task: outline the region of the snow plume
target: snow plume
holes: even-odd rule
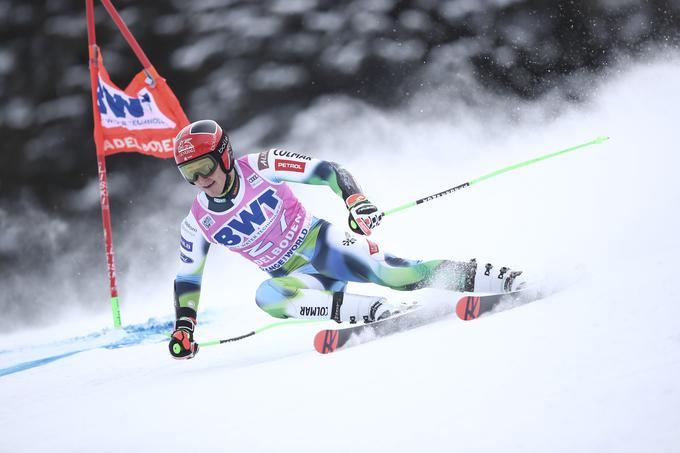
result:
[[[444,258],[479,261],[524,270],[528,277],[541,277],[557,288],[585,277],[596,277],[600,269],[637,256],[636,266],[654,266],[646,254],[678,246],[680,189],[675,176],[680,160],[674,152],[678,99],[677,55],[667,54],[655,60],[623,63],[596,80],[584,73],[567,81],[572,91],[577,84],[584,94],[581,104],[566,103],[557,90],[536,103],[495,96],[476,87],[462,71],[456,77],[456,86],[466,86],[464,94],[438,81],[438,89],[408,94],[413,99],[400,111],[384,111],[347,97],[323,97],[296,116],[289,134],[276,142],[253,144],[253,137],[265,137],[272,120],[259,119],[231,134],[237,153],[256,152],[274,146],[339,162],[354,174],[371,200],[385,210],[450,187],[511,164],[591,140],[600,135],[611,135],[611,141],[509,173],[444,198],[386,217],[373,238],[382,248],[403,257],[425,259]],[[9,315],[1,317],[0,329],[6,331],[30,323],[58,323],[82,310],[108,325],[108,290],[95,179],[90,186],[66,202],[70,209],[81,208],[78,220],[32,209],[30,199],[0,208],[0,256],[21,255],[20,265],[9,259],[2,259],[0,308]],[[181,180],[171,162],[160,162],[161,171],[146,180],[132,181],[114,171],[110,175],[113,233],[124,322],[172,314],[172,283],[177,257],[178,227],[196,191]],[[252,294],[264,275],[223,250],[212,250],[207,267],[203,308],[248,309],[259,316]],[[341,201],[325,188],[294,185],[294,189],[316,215],[344,226],[347,214]],[[395,296],[400,302],[406,295],[372,286],[353,290]],[[634,276],[635,268],[621,268],[621,285]]]
[[[366,194],[384,210],[448,188],[508,165],[589,141],[601,135],[612,136],[609,141],[488,180],[463,191],[388,217],[375,234],[375,240],[394,252],[408,257],[469,259],[476,256],[479,261],[523,269],[531,276],[541,276],[560,286],[587,275],[596,275],[599,268],[616,260],[678,245],[680,218],[675,207],[680,200],[680,187],[675,176],[680,160],[673,150],[678,109],[678,55],[668,54],[661,60],[623,64],[597,80],[580,75],[569,83],[580,83],[585,102],[570,105],[558,100],[560,93],[551,93],[537,104],[513,99],[498,99],[477,90],[470,105],[452,108],[448,98],[427,93],[417,96],[406,111],[384,112],[344,98],[318,102],[297,118],[296,125],[284,146],[341,161],[357,176]],[[321,199],[309,201],[315,209],[342,223],[343,211]],[[621,269],[622,285],[634,269]]]
[[[57,213],[52,213],[35,208],[35,199],[25,196],[0,209],[0,264],[3,270],[0,274],[0,284],[2,288],[0,299],[0,309],[4,314],[0,322],[0,330],[11,330],[28,322],[45,323],[57,322],[64,310],[84,303],[87,294],[91,295],[100,288],[95,279],[99,275],[104,276],[105,269],[83,251],[98,245],[95,231],[90,231],[84,223],[68,222]]]
[[[0,330],[9,331],[29,325],[50,325],[96,316],[99,325],[108,325],[108,282],[98,195],[98,183],[94,178],[91,184],[64,201],[68,215],[58,210],[46,211],[36,208],[37,201],[27,196],[0,208],[0,264],[3,270],[0,274],[0,309],[7,315],[0,318]],[[176,174],[166,171],[140,185],[147,190],[143,193],[128,190],[135,185],[123,175],[112,173],[108,179],[112,200],[124,199],[126,203],[117,202],[111,206],[119,290],[123,305],[125,323],[138,319],[137,310],[156,305],[159,316],[172,313],[172,286],[179,221],[186,212],[191,201],[191,193],[180,199],[181,207],[172,205]],[[144,319],[154,315],[146,312],[139,315]]]

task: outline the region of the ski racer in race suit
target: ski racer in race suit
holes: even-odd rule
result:
[[[398,258],[367,238],[380,223],[383,214],[364,194],[350,173],[337,164],[278,149],[247,155],[235,160],[228,136],[215,121],[203,120],[188,125],[179,132],[174,143],[175,160],[184,178],[201,189],[181,227],[179,268],[174,284],[176,322],[169,346],[171,355],[178,359],[191,359],[199,350],[194,338],[203,270],[210,244],[225,246],[258,266],[270,276],[255,292],[255,301],[259,307],[275,318],[332,319],[338,322],[371,322],[385,318],[395,312],[395,307],[383,298],[344,292],[348,282],[370,282],[397,290],[409,291],[424,288],[439,288],[462,291],[507,292],[517,288],[519,273],[504,267],[495,270],[490,264],[478,268],[477,263],[442,260],[421,261]],[[313,216],[293,194],[287,182],[327,186],[344,201],[349,212],[349,225],[352,233]]]

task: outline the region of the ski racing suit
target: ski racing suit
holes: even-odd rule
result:
[[[372,321],[384,298],[345,293],[347,282],[373,283],[394,289],[406,291],[429,287],[463,291],[496,291],[504,286],[507,292],[509,269],[501,267],[500,274],[490,272],[490,267],[478,270],[475,262],[460,262],[445,260],[422,261],[399,258],[382,250],[380,246],[364,237],[346,231],[310,214],[290,189],[287,182],[329,186],[343,201],[362,191],[348,172],[337,164],[277,149],[246,155],[235,161],[237,192],[234,198],[212,198],[201,192],[195,199],[188,215],[181,223],[180,252],[180,266],[174,283],[176,319],[185,316],[196,319],[203,271],[209,247],[213,244],[223,245],[254,263],[271,276],[256,289],[255,300],[258,306],[272,316],[278,318],[333,319],[339,322]]]

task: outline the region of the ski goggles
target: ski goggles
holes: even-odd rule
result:
[[[208,154],[177,166],[182,175],[189,183],[194,184],[197,180],[199,176],[207,177],[214,173],[218,166],[218,163],[214,156]]]

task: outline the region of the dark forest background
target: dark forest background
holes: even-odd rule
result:
[[[401,108],[418,92],[451,92],[458,103],[484,103],[478,87],[495,97],[527,101],[538,100],[548,93],[562,99],[562,105],[584,101],[594,76],[664,49],[677,49],[680,43],[680,0],[168,0],[162,1],[112,0],[159,73],[166,78],[191,119],[214,118],[228,130],[254,130],[248,146],[271,145],[286,134],[294,114],[327,97],[338,95],[355,98],[385,110]],[[15,316],[32,320],[39,311],[48,313],[53,294],[95,294],[92,305],[106,298],[106,278],[99,209],[87,51],[85,0],[0,0],[0,273],[0,306],[8,325]],[[121,154],[107,158],[115,236],[128,227],[129,204],[144,202],[136,191],[144,191],[151,174],[164,187],[183,184],[176,173],[166,177],[174,162],[133,154]],[[123,89],[141,67],[103,7],[96,2],[97,39],[112,80]],[[143,257],[121,252],[118,266],[123,275],[133,264],[148,270],[164,256],[155,249]],[[175,224],[151,226],[172,245]],[[37,281],[26,276],[40,274],[45,297],[25,290]],[[124,244],[132,249],[155,247],[128,236]],[[259,150],[236,148],[237,154]],[[467,89],[471,79],[476,89]],[[257,121],[258,128],[246,127]]]
[[[325,94],[342,93],[388,108],[400,105],[416,90],[425,88],[421,73],[438,74],[438,78],[429,77],[427,85],[453,83],[456,69],[471,64],[475,74],[488,89],[532,99],[559,85],[566,74],[582,71],[597,71],[613,63],[622,54],[642,54],[651,45],[677,46],[679,39],[680,0],[340,0],[277,0],[249,1],[227,0],[161,1],[115,0],[115,4],[156,68],[169,82],[192,120],[210,116],[232,130],[261,115],[274,115],[269,139],[285,131],[290,114]],[[66,192],[82,188],[96,173],[87,64],[87,44],[84,0],[55,0],[37,2],[3,0],[0,5],[0,133],[3,138],[0,156],[0,198],[5,199],[23,191],[35,192],[44,206],[57,206]],[[101,5],[96,5],[97,38],[104,51],[105,63],[115,83],[124,87],[141,67]],[[133,171],[155,164],[145,157],[116,156],[111,164]],[[564,96],[578,101],[580,90],[565,87]]]

